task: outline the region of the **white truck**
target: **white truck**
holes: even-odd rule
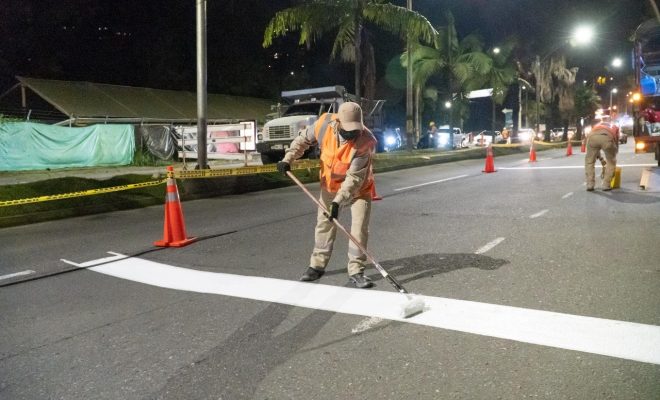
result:
[[[325,112],[337,113],[340,104],[349,101],[356,101],[355,96],[348,94],[344,86],[336,85],[334,86],[288,91],[283,91],[281,95],[282,99],[289,104],[281,117],[275,118],[265,123],[261,132],[257,134],[256,148],[260,155],[263,164],[275,163],[283,159],[285,153],[294,138],[305,132],[306,128],[314,123]],[[364,124],[371,129],[379,142],[379,148],[385,146],[382,109],[385,100],[370,100],[362,99],[360,103],[363,110]],[[305,157],[316,158],[318,149],[314,148],[309,150]]]

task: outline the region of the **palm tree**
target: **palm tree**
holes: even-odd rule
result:
[[[590,115],[593,115],[595,111],[599,108],[602,100],[593,86],[584,85],[577,88],[575,92],[574,103],[575,104],[574,113],[577,120],[576,123],[577,130],[575,139],[580,140],[582,136],[582,128],[581,119]]]
[[[419,13],[391,4],[384,0],[314,0],[302,2],[300,5],[277,12],[265,29],[263,47],[271,46],[274,38],[285,35],[290,31],[300,31],[299,43],[310,46],[325,33],[337,32],[331,54],[332,59],[340,55],[343,61],[355,63],[355,94],[359,100],[362,96],[361,89],[364,83],[362,79],[363,55],[365,51],[369,54],[373,54],[373,49],[369,41],[369,34],[365,26],[368,21],[392,33],[401,35],[401,39],[417,38],[429,43],[434,40],[436,33],[429,21]],[[365,82],[370,82],[367,93],[372,94],[375,74],[375,63],[372,57],[367,57],[366,73],[368,77]]]
[[[465,96],[459,95],[466,92],[466,84],[488,72],[492,66],[492,61],[489,56],[482,52],[483,45],[479,37],[475,34],[471,34],[460,40],[455,29],[452,13],[447,13],[448,26],[438,29],[437,39],[432,47],[420,44],[416,44],[411,47],[412,53],[411,57],[413,76],[413,81],[418,93],[422,92],[428,81],[435,76],[443,76],[446,81],[446,98],[453,102]],[[407,52],[401,56],[401,64],[407,68]],[[452,116],[459,107],[452,107],[448,124],[452,125]],[[421,107],[417,106],[417,113],[421,113]],[[454,99],[454,93],[458,94]]]
[[[489,50],[491,61],[485,70],[478,74],[473,75],[467,86],[468,90],[474,90],[486,88],[492,88],[492,124],[491,129],[496,131],[496,106],[502,106],[507,96],[510,86],[517,80],[518,74],[511,60],[511,56],[514,50],[517,45],[517,41],[513,38],[507,38],[502,45],[498,46],[499,51]]]
[[[577,67],[568,68],[566,65],[566,58],[562,55],[556,55],[551,57],[548,61],[544,63],[538,62],[533,64],[532,72],[537,80],[538,97],[540,102],[553,105],[556,101],[558,111],[561,115],[562,122],[564,129],[562,140],[567,140],[568,122],[574,109],[575,89],[575,79],[578,71]]]

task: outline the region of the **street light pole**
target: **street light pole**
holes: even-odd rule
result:
[[[208,168],[207,159],[207,24],[207,20],[206,16],[207,4],[207,0],[196,0],[196,46],[197,54],[196,58],[197,64],[197,153],[197,164],[196,169],[204,169]]]
[[[613,88],[610,92],[609,104],[609,108],[610,122],[614,121],[613,120],[613,94],[615,94],[618,92],[617,88]]]

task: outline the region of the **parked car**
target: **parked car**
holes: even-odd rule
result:
[[[377,140],[377,144],[376,149],[377,152],[387,152],[392,151],[398,149],[402,146],[402,139],[400,131],[400,128],[386,128],[384,131],[376,130],[373,133]]]
[[[453,128],[453,134],[448,126],[442,126],[434,133],[428,132],[421,137],[416,147],[420,149],[433,148],[446,148],[451,149],[465,147],[467,146],[467,141],[466,137],[462,132],[460,128]]]
[[[477,146],[487,146],[493,143],[500,143],[505,141],[499,131],[484,130],[473,136],[473,144]]]
[[[518,130],[518,141],[521,143],[531,143],[532,139],[536,138],[538,140],[537,135],[534,129],[528,128],[523,128]]]

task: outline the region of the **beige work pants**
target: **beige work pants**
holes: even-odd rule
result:
[[[327,265],[331,256],[336,235],[337,228],[319,208],[317,215],[317,222],[315,230],[315,245],[310,260],[310,266],[319,269],[324,269]],[[355,199],[350,206],[351,214],[351,225],[350,232],[360,243],[363,247],[367,248],[368,236],[368,229],[371,207],[371,200]],[[367,257],[353,242],[349,240],[348,251],[348,264],[347,268],[349,276],[364,271]],[[335,194],[321,190],[319,201],[329,209]],[[345,208],[346,207],[340,207],[340,217]]]
[[[610,182],[615,173],[616,159],[618,148],[613,138],[607,134],[592,134],[587,139],[586,147],[585,168],[586,181],[587,189],[593,189],[595,186],[595,163],[599,152],[603,150],[607,162],[602,182],[602,188],[606,188],[610,187]]]

